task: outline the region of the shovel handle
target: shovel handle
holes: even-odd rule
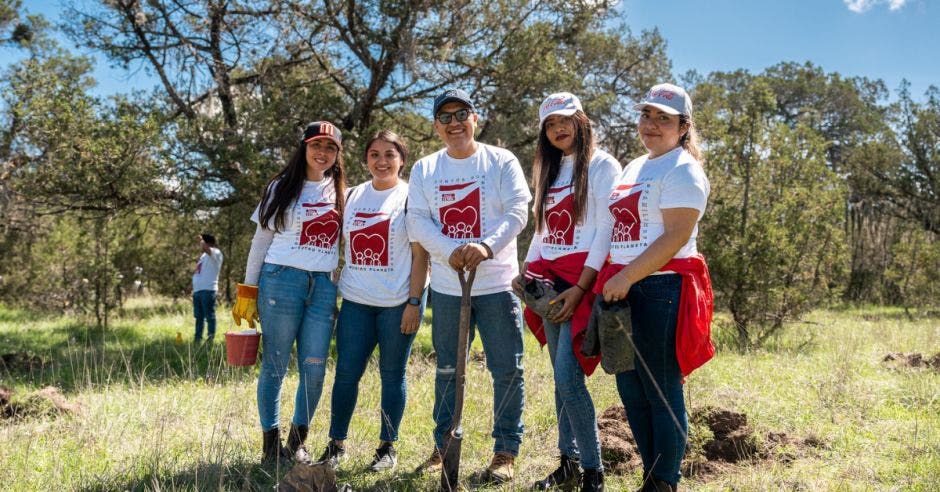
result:
[[[463,269],[458,272],[462,293],[459,320],[458,342],[455,375],[455,398],[451,432],[457,432],[461,424],[465,390],[467,361],[469,354],[469,339],[470,321],[472,312],[471,293],[473,282],[475,278],[476,270],[471,268],[468,275]]]

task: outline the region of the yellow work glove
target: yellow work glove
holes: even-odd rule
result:
[[[257,305],[258,286],[254,286],[237,283],[237,290],[236,301],[232,309],[232,314],[236,325],[240,326],[242,319],[246,320],[250,328],[255,328],[255,322],[259,320]]]

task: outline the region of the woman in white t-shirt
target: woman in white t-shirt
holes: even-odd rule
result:
[[[343,226],[345,263],[339,285],[342,302],[337,327],[337,360],[331,410],[330,440],[319,460],[327,462],[335,469],[344,457],[349,424],[357,402],[359,383],[374,349],[378,346],[381,384],[380,443],[371,466],[372,471],[392,469],[397,465],[397,452],[394,447],[407,398],[406,368],[413,340],[422,320],[425,305],[429,263],[428,253],[408,236],[405,219],[409,184],[400,178],[408,155],[406,142],[394,132],[382,129],[366,145],[365,160],[372,179],[351,189],[347,197]]]
[[[633,160],[624,169],[610,195],[604,228],[610,231],[610,261],[598,275],[595,290],[608,303],[627,303],[632,321],[632,341],[635,352],[635,369],[616,374],[617,385],[644,467],[644,490],[676,490],[687,437],[687,419],[682,390],[683,377],[710,358],[714,351],[709,338],[711,315],[711,290],[704,259],[696,249],[697,224],[704,212],[710,188],[702,166],[689,96],[683,89],[671,84],[660,84],[651,89],[644,100],[634,106],[639,112],[638,133],[649,154]]]
[[[258,224],[249,252],[244,283],[238,285],[233,315],[237,325],[244,318],[252,328],[259,317],[263,329],[262,344],[263,351],[257,391],[259,414],[263,435],[263,459],[269,463],[285,458],[309,462],[309,456],[303,445],[311,419],[321,396],[336,307],[336,286],[330,277],[338,264],[338,248],[345,189],[341,131],[330,122],[318,121],[307,125],[301,142],[285,167],[270,181],[251,219]],[[292,422],[286,447],[282,449],[279,429],[279,406],[281,386],[287,371],[295,341],[297,345],[299,380]]]
[[[590,290],[607,254],[601,247],[592,247],[596,242],[605,243],[606,230],[598,233],[598,219],[607,213],[607,198],[612,185],[622,169],[619,162],[609,154],[596,147],[591,123],[576,96],[563,92],[549,95],[539,108],[540,129],[533,168],[535,195],[534,211],[536,231],[527,253],[524,276],[528,279],[551,282],[559,295],[549,302],[562,306],[555,315],[540,315],[527,307],[524,314],[527,323],[539,342],[548,346],[554,374],[554,393],[558,431],[559,467],[533,487],[538,490],[583,484],[581,491],[603,490],[603,471],[595,410],[584,376],[593,374],[599,359],[583,357],[579,351],[595,296]],[[523,287],[519,279],[514,282],[514,290],[520,291]],[[585,470],[582,478],[578,462]]]

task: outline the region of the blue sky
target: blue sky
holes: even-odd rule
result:
[[[668,43],[667,53],[677,75],[693,68],[702,74],[743,68],[755,73],[782,61],[811,61],[829,72],[835,71],[847,76],[863,76],[884,80],[893,93],[904,78],[911,81],[914,98],[919,100],[929,85],[940,86],[940,2],[932,0],[622,0],[616,9],[634,33],[657,26]],[[102,94],[150,88],[156,81],[142,72],[131,74],[110,68],[100,55],[95,76],[99,83],[98,92]],[[41,13],[54,22],[58,22],[61,9],[59,2],[26,0],[23,5],[30,13]]]
[[[844,76],[863,76],[883,80],[893,93],[904,78],[911,82],[913,95],[919,100],[930,85],[940,86],[940,2],[932,0],[623,0],[617,8],[633,32],[658,27],[668,44],[667,53],[673,64],[673,72],[679,75],[692,68],[704,74],[714,71],[728,71],[743,67],[754,74],[781,61],[812,62],[828,72],[838,72]]]

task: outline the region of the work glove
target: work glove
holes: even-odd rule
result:
[[[580,350],[581,355],[588,357],[596,357],[601,354],[598,322],[600,315],[602,297],[598,296],[593,306],[581,345]]]
[[[624,301],[608,303],[601,300],[597,323],[601,354],[601,367],[609,374],[615,374],[625,371],[634,369],[635,356],[634,345],[632,339],[631,305]]]
[[[550,304],[551,300],[558,296],[558,292],[554,290],[553,286],[549,283],[540,280],[530,279],[524,279],[523,286],[522,299],[529,308],[542,317],[546,319],[551,319],[563,308],[562,304]]]
[[[236,301],[232,309],[232,313],[234,321],[237,326],[241,326],[241,320],[246,320],[250,328],[255,328],[255,322],[259,320],[257,305],[258,286],[254,286],[237,283],[237,290]]]

